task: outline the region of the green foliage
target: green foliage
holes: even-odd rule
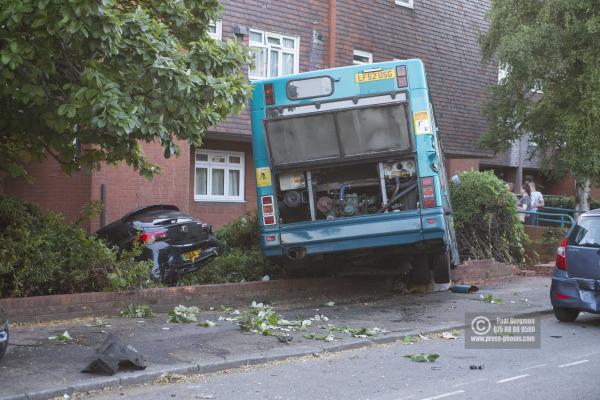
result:
[[[145,318],[152,317],[153,313],[150,307],[146,305],[130,304],[124,309],[119,311],[119,316],[126,318]]]
[[[490,171],[481,172],[475,171],[461,173],[459,185],[451,184],[451,201],[454,208],[453,212],[458,244],[462,259],[494,259],[501,262],[522,264],[524,260],[524,248],[527,238],[516,212],[517,208],[515,197],[508,190],[505,184]]]
[[[272,278],[281,272],[281,268],[264,257],[259,247],[259,228],[256,213],[250,213],[227,224],[215,232],[215,236],[219,240],[220,248],[220,256],[216,258],[205,267],[194,273],[184,276],[183,283],[188,285],[250,281],[260,280],[263,276],[268,275]]]
[[[187,307],[183,305],[179,305],[169,312],[168,317],[168,322],[173,323],[186,323],[197,322],[197,315],[199,312],[199,308],[195,306]]]
[[[403,356],[411,361],[415,362],[426,363],[432,363],[436,361],[440,356],[437,354],[429,354],[421,353],[419,354],[411,354]]]
[[[142,247],[139,243],[135,243],[131,249],[117,252],[116,257],[116,261],[112,270],[107,276],[110,284],[110,289],[114,291],[138,289],[152,287],[157,285],[150,277],[150,271],[152,267],[152,261],[148,260],[144,261],[139,261],[142,251]]]
[[[545,207],[553,207],[571,209],[576,209],[576,199],[572,196],[544,196],[544,201]]]
[[[78,226],[66,223],[61,215],[53,213],[43,214],[37,207],[14,198],[0,196],[0,224],[3,228],[0,232],[0,297],[17,296],[26,296],[93,291],[100,291],[111,287],[110,277],[111,273],[117,273],[130,279],[123,285],[130,288],[148,281],[149,269],[146,262],[136,262],[132,253],[119,254],[105,245],[102,241],[94,237],[90,237]],[[132,273],[137,279],[131,278]]]
[[[489,31],[481,37],[482,52],[485,62],[495,60],[508,74],[491,92],[491,97],[485,109],[490,122],[489,132],[483,137],[483,143],[496,150],[504,150],[511,146],[512,141],[526,134],[530,134],[530,140],[538,145],[539,153],[549,168],[558,175],[569,172],[579,180],[589,179],[597,185],[600,181],[600,85],[600,52],[597,45],[600,32],[600,8],[595,0],[549,0],[543,1],[493,0],[489,14],[490,24]]]
[[[0,169],[14,176],[27,174],[23,167],[31,158],[43,158],[49,155],[59,161],[67,174],[76,171],[81,166],[88,169],[99,167],[103,161],[110,163],[124,161],[148,177],[157,173],[159,168],[146,159],[139,142],[158,142],[164,149],[164,157],[180,154],[177,139],[196,146],[201,146],[203,133],[210,127],[220,123],[229,115],[240,111],[249,94],[249,86],[242,68],[249,60],[249,53],[235,41],[216,41],[208,36],[209,21],[217,19],[221,8],[218,0],[156,1],[145,0],[131,1],[116,0],[94,1],[5,0],[0,3],[0,82]]]

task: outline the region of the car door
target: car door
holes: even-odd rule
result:
[[[566,254],[567,270],[570,277],[577,278],[600,280],[600,216],[584,216],[578,219],[575,226],[569,235],[567,242]]]

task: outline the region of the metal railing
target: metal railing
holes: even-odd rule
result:
[[[557,224],[561,227],[571,227],[574,223],[574,217],[567,213],[555,213],[551,212],[539,211],[531,211],[517,210],[518,213],[528,215],[531,217],[531,222],[527,225],[538,225],[542,222],[553,224]],[[545,207],[544,210],[550,209],[550,207]],[[573,210],[563,209],[569,211],[577,211]],[[527,224],[527,220],[524,222]]]

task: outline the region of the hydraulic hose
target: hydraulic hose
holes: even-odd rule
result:
[[[384,212],[386,210],[391,206],[399,201],[399,199],[406,195],[407,194],[411,191],[417,188],[418,185],[416,181],[414,183],[402,191],[391,198],[388,203],[378,210],[378,213]]]

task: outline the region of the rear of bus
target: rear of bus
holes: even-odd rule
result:
[[[444,164],[431,109],[423,66],[421,60],[408,60],[316,71],[255,82],[251,111],[261,244],[264,254],[280,263],[300,262],[333,257],[351,259],[355,257],[378,259],[383,256],[399,260],[410,260],[412,270],[425,281],[432,270],[436,281],[448,282],[450,262],[458,258],[453,237]]]

